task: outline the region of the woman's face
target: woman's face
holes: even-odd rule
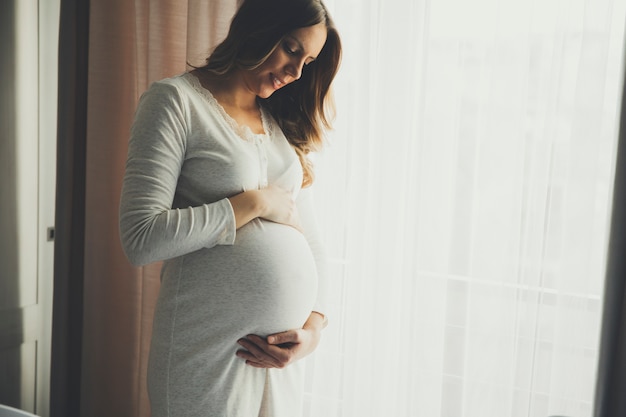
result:
[[[324,22],[313,26],[298,29],[288,34],[264,63],[260,67],[246,75],[246,83],[249,89],[262,98],[268,98],[273,92],[290,83],[299,79],[304,66],[314,61],[321,51],[326,41],[327,35],[327,30]]]

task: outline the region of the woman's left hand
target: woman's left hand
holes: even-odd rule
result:
[[[246,364],[259,368],[283,368],[313,352],[319,343],[323,326],[323,315],[313,312],[302,329],[295,329],[270,335],[266,339],[257,335],[249,335],[236,341],[246,350],[241,350],[237,351],[237,356],[246,360]]]

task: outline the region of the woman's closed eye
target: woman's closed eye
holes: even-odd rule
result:
[[[300,41],[291,37],[289,37],[282,42],[282,47],[286,54],[292,56],[300,58],[304,56],[305,54],[303,47]],[[310,56],[309,55],[303,63],[305,66],[315,61],[316,57]]]
[[[292,45],[287,41],[286,40],[283,44],[283,48],[287,54],[291,55],[295,55],[298,53],[298,49],[297,46],[293,45]]]

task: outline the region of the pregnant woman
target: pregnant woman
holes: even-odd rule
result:
[[[320,0],[245,0],[232,21],[227,38],[212,52],[204,66],[152,84],[140,99],[131,133],[120,207],[120,225],[123,248],[135,266],[163,260],[161,288],[155,314],[148,373],[148,384],[153,417],[296,417],[301,415],[303,388],[303,357],[315,350],[326,320],[324,310],[324,255],[317,235],[309,187],[314,177],[306,154],[320,149],[324,130],[329,128],[330,88],[341,57],[340,39],[326,8]]]

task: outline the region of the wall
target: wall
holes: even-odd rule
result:
[[[46,416],[48,412],[52,291],[53,242],[50,235],[54,220],[56,129],[56,95],[59,0],[5,0],[0,3],[0,76],[0,195],[0,402]]]

